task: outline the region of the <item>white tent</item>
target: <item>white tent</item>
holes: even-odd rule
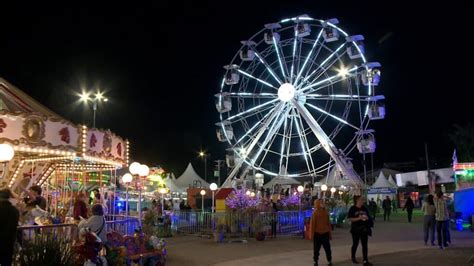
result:
[[[397,188],[396,182],[394,180],[392,175],[390,175],[388,179],[388,182],[395,188]]]
[[[298,185],[301,183],[296,180],[292,178],[288,177],[276,177],[271,180],[264,185],[263,188],[273,188],[273,186],[277,184],[284,185]]]
[[[176,186],[185,191],[190,187],[196,187],[209,188],[210,184],[200,177],[196,172],[191,164],[192,163],[189,163],[186,169],[174,182]]]
[[[169,175],[169,178],[167,178],[165,183],[167,188],[169,188],[172,193],[174,192],[179,193],[185,192],[185,189],[184,189],[180,187],[176,184],[176,180],[175,178],[174,180],[172,175]]]
[[[371,187],[372,188],[389,188],[393,187],[393,185],[389,183],[389,182],[385,176],[384,176],[383,172],[380,172],[378,177],[376,181]]]

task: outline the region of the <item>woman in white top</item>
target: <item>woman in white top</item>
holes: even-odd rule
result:
[[[426,246],[428,242],[428,234],[430,235],[431,243],[432,247],[433,246],[435,245],[435,241],[434,234],[436,225],[435,214],[436,209],[434,203],[434,196],[430,194],[431,195],[428,195],[422,206],[422,210],[424,214],[424,226],[423,224],[424,232],[424,241]]]

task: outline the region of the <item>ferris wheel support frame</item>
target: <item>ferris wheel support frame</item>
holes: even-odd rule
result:
[[[335,161],[336,165],[342,173],[354,183],[355,186],[360,185],[364,182],[362,180],[352,167],[347,161],[347,157],[341,152],[343,151],[338,150],[334,144],[327,135],[326,135],[321,127],[310,113],[304,106],[303,104],[299,103],[296,99],[292,99],[291,102],[301,115],[305,121],[311,129],[326,151],[331,157]]]

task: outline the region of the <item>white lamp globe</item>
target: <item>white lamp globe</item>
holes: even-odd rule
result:
[[[200,195],[202,196],[206,195],[206,191],[204,189],[200,191]]]
[[[142,164],[139,169],[139,176],[145,177],[149,175],[149,167],[146,165]]]
[[[330,190],[331,194],[332,193],[336,192],[336,188],[334,187],[333,186]]]
[[[321,190],[323,191],[327,191],[328,188],[326,184],[322,184],[324,185],[321,185]]]
[[[159,191],[160,194],[166,194],[167,193],[167,189],[165,188],[160,188]]]
[[[304,187],[301,185],[297,187],[297,191],[300,193],[302,193],[304,191]]]
[[[217,190],[218,187],[216,183],[211,183],[210,186],[210,190],[213,191]]]
[[[131,182],[133,178],[131,174],[129,173],[127,173],[123,175],[122,178],[122,182],[125,183],[129,183]]]
[[[0,144],[0,162],[7,162],[11,160],[14,156],[14,150],[12,146],[8,144],[4,143],[2,144]]]
[[[255,195],[255,192],[251,192],[250,195],[251,197],[255,197],[256,193]]]
[[[251,192],[250,190],[247,190],[246,193],[247,196],[250,196]]]
[[[134,163],[130,164],[129,169],[130,173],[133,175],[138,175],[140,170],[141,164],[137,162],[132,162]]]

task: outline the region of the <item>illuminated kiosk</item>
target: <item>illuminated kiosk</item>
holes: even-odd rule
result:
[[[461,213],[461,219],[465,221],[471,221],[471,227],[474,222],[474,163],[455,163],[453,167],[455,174],[455,178],[456,190],[454,194],[455,211]],[[465,224],[461,227],[466,227],[469,225]],[[462,229],[458,225],[458,229]]]
[[[64,119],[39,103],[11,84],[0,77],[0,144],[10,144],[14,150],[14,158],[5,164],[0,179],[0,187],[9,187],[14,191],[19,194],[32,185],[37,184],[42,186],[52,205],[68,202],[72,199],[74,190],[89,191],[93,188],[105,188],[107,183],[115,176],[115,170],[128,165],[129,149],[128,141],[114,134],[108,130],[90,129],[83,125],[76,125]]]

